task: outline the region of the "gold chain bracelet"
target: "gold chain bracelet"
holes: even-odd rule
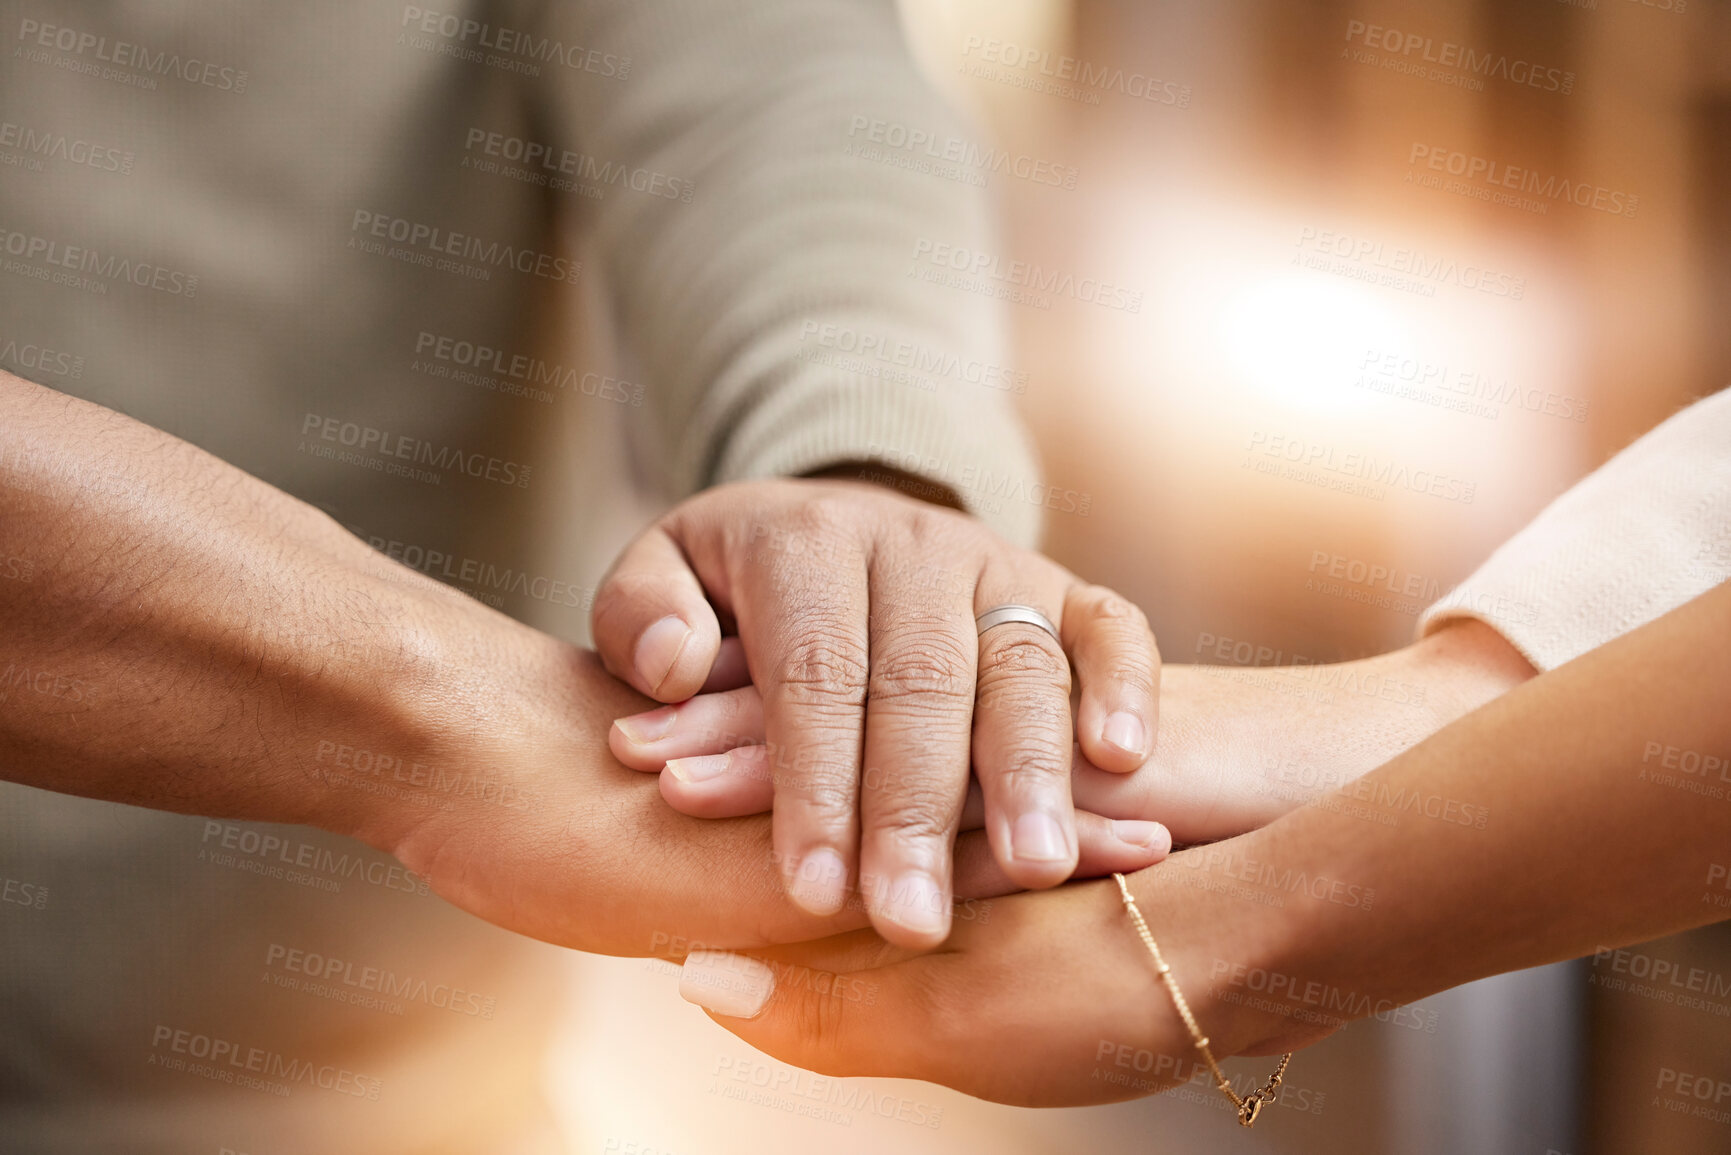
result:
[[[1220,1091],[1234,1104],[1241,1126],[1252,1127],[1264,1103],[1274,1102],[1293,1053],[1283,1055],[1276,1069],[1264,1086],[1243,1097],[1236,1094],[1212,1054],[1208,1037],[1203,1034],[1158,947],[1129,889],[1124,874],[1115,872],[1113,876],[1118,885],[1122,901],[1154,961],[1156,971],[1166,987],[1192,1038],[1193,1045],[1201,1054],[1213,1076]]]

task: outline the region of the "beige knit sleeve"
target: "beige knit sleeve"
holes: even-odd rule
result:
[[[560,9],[547,26],[585,50],[594,67],[556,67],[544,90],[555,135],[577,142],[590,174],[608,178],[591,214],[614,318],[646,375],[661,481],[676,494],[733,479],[796,474],[844,462],[874,460],[944,484],[1011,541],[1033,543],[1042,494],[1031,450],[1013,410],[1001,303],[993,297],[925,279],[915,258],[944,244],[971,254],[996,252],[984,174],[941,160],[966,148],[967,133],[919,74],[904,45],[893,5],[883,0],[607,0]]]
[[[1459,617],[1475,617],[1495,627],[1541,671],[1551,669],[1667,612],[1731,578],[1731,393],[1730,389],[1707,398],[1672,416],[1551,503],[1537,518],[1500,547],[1473,575],[1421,615],[1420,637]]]

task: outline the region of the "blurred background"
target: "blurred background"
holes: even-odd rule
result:
[[[1067,565],[1136,599],[1152,619],[1167,662],[1212,661],[1220,638],[1268,664],[1349,659],[1404,645],[1423,606],[1452,587],[1554,496],[1673,411],[1731,380],[1731,5],[1715,0],[1080,0],[904,0],[908,38],[931,78],[1013,163],[973,167],[1003,208],[1004,252],[993,257],[1116,287],[1104,304],[1038,291],[1011,307],[1024,410],[1052,483],[1076,498],[1049,518],[1045,547]],[[676,972],[668,963],[580,958],[570,1031],[551,1080],[584,1150],[659,1155],[804,1152],[1642,1152],[1731,1152],[1731,1125],[1683,1115],[1657,1087],[1663,1070],[1731,1076],[1731,936],[1722,925],[1604,958],[1492,980],[1427,1000],[1413,1021],[1357,1023],[1296,1060],[1283,1102],[1245,1133],[1206,1085],[1116,1107],[1040,1112],[993,1107],[924,1084],[866,1080],[880,1106],[842,1121],[796,1115],[799,1102],[740,1102],[730,1089],[792,1085],[798,1073],[754,1053],[669,996]],[[1666,963],[1707,973],[1708,995],[1689,1006],[1638,980]],[[1438,484],[1375,484],[1344,462],[1362,458]],[[1257,470],[1296,444],[1315,468]]]

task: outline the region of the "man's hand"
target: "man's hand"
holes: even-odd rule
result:
[[[1040,555],[1009,546],[972,519],[858,482],[778,480],[726,485],[691,498],[628,546],[595,598],[594,635],[608,670],[659,702],[680,702],[699,692],[713,672],[725,627],[737,629],[751,681],[763,691],[763,730],[774,761],[774,847],[788,891],[803,909],[822,915],[841,909],[855,873],[876,928],[906,946],[933,946],[949,933],[951,884],[950,853],[972,767],[982,785],[989,841],[1007,878],[1024,887],[1052,886],[1071,875],[1079,856],[1067,781],[1074,733],[1091,763],[1124,772],[1144,762],[1156,728],[1159,658],[1142,614],[1123,598],[1084,583]],[[976,634],[975,616],[1005,603],[1033,606],[1059,627],[1061,640],[1020,622]],[[620,723],[626,743],[652,744],[671,715],[654,714]],[[1082,688],[1075,723],[1070,708],[1072,660]]]
[[[611,953],[648,953],[672,939],[752,947],[864,926],[863,909],[816,917],[791,903],[770,858],[768,818],[703,823],[666,808],[648,777],[622,768],[607,751],[610,720],[651,704],[606,674],[596,657],[524,626],[375,552],[319,511],[166,434],[96,406],[0,374],[0,555],[28,564],[30,577],[0,589],[0,667],[24,669],[0,713],[0,775],[40,788],[189,814],[314,825],[393,852],[449,900],[508,929],[570,946]],[[1015,890],[995,864],[981,834],[957,842],[956,891],[969,899]],[[1138,869],[1164,855],[1167,841],[1147,846],[1103,837],[1084,847],[1084,865],[1094,870]],[[1094,818],[1103,833],[1123,827]]]
[[[463,610],[462,630],[439,632],[462,642],[431,667],[449,672],[423,689],[429,712],[417,731],[429,740],[420,754],[429,775],[485,786],[444,795],[428,789],[425,808],[406,796],[370,809],[349,831],[400,858],[447,900],[504,928],[565,946],[601,953],[637,955],[656,953],[675,940],[744,948],[805,940],[865,925],[867,912],[857,901],[830,915],[813,915],[789,900],[773,862],[767,816],[708,822],[676,813],[662,802],[650,777],[622,767],[607,751],[609,721],[649,703],[605,673],[594,654],[561,643],[453,594],[452,608]],[[1159,826],[1080,815],[1081,869],[1090,874],[1140,869],[1164,857],[1171,840]],[[961,835],[954,860],[956,894],[962,901],[991,898],[1019,889],[1000,870],[982,833]],[[963,919],[981,915],[969,901]]]

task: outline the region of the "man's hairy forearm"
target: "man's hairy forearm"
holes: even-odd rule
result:
[[[0,583],[0,773],[10,780],[64,792],[176,811],[304,823],[357,832],[364,823],[355,791],[331,791],[318,772],[320,738],[413,755],[425,729],[408,688],[429,663],[438,621],[470,610],[462,597],[378,556],[323,514],[185,442],[94,405],[0,374],[0,559],[0,571],[24,575]]]

